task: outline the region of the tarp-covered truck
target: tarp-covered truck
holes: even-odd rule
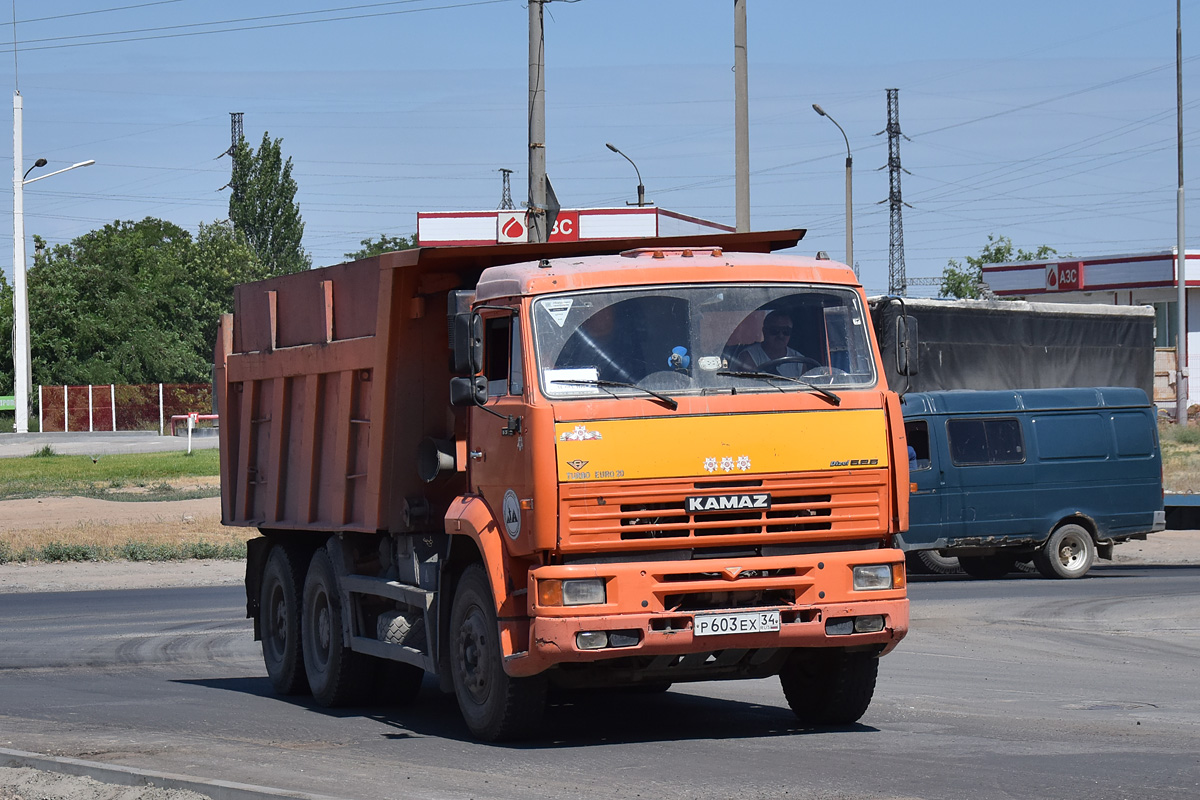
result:
[[[665,687],[677,681],[779,676],[790,708],[810,724],[857,721],[871,702],[879,658],[898,644],[909,626],[903,554],[891,544],[907,519],[908,470],[900,401],[887,387],[861,289],[844,265],[771,253],[795,244],[804,231],[770,233],[706,235],[695,241],[649,240],[413,249],[237,287],[233,314],[222,318],[215,364],[220,423],[223,521],[259,530],[247,549],[247,605],[270,679],[280,694],[309,693],[323,706],[406,699],[429,672],[456,698],[471,733],[492,741],[535,733],[548,685]]]

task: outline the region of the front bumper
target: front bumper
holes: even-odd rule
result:
[[[514,677],[534,675],[558,664],[591,662],[635,656],[687,655],[736,649],[743,650],[824,647],[878,647],[881,654],[891,651],[906,634],[909,626],[909,604],[906,599],[865,600],[806,608],[781,608],[781,630],[765,633],[694,636],[693,613],[647,613],[562,617],[537,617],[529,621],[529,650],[505,658],[505,672]],[[579,649],[576,640],[577,634],[584,631],[637,631],[639,640],[635,645],[594,650]],[[876,615],[885,617],[883,629],[879,632],[830,635],[825,631],[828,619]]]

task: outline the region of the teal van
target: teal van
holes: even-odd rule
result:
[[[984,391],[961,390],[906,394],[902,403],[910,460],[910,518],[908,531],[896,537],[898,546],[915,555],[957,557],[962,570],[975,578],[999,578],[1030,559],[1044,577],[1077,579],[1087,573],[1097,557],[1111,559],[1114,544],[1165,529],[1161,461],[1155,410],[1142,389],[1106,387]]]

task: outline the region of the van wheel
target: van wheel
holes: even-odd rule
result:
[[[301,628],[304,665],[313,697],[320,706],[331,707],[353,705],[363,700],[373,685],[373,660],[350,649],[343,632],[341,599],[335,573],[327,551],[322,547],[313,554],[304,584]]]
[[[308,686],[301,648],[301,606],[302,580],[291,554],[281,545],[273,545],[263,572],[260,596],[259,625],[264,663],[273,688],[281,695],[294,695],[308,692]]]
[[[984,556],[960,556],[958,560],[963,571],[970,576],[977,579],[996,579],[1001,578],[1013,571],[1015,564],[1014,556],[1001,554]]]
[[[780,673],[780,682],[789,705],[801,723],[809,725],[848,725],[856,723],[865,713],[872,700],[878,672],[878,657],[869,653],[848,653],[834,649],[819,649],[811,651],[798,651],[792,655]]]
[[[1079,578],[1087,574],[1095,560],[1096,548],[1089,531],[1077,524],[1065,524],[1056,529],[1041,548],[1034,553],[1034,563],[1038,570],[1044,577],[1068,579]]]
[[[495,605],[489,583],[481,566],[474,563],[463,572],[456,590],[450,619],[450,662],[452,681],[460,710],[469,730],[474,736],[487,741],[511,740],[527,736],[537,728],[545,709],[547,684],[544,675],[522,678],[512,678],[504,672]]]
[[[944,551],[932,550],[922,550],[908,554],[916,559],[928,573],[937,575],[946,574],[957,574],[963,571],[957,557],[945,555]]]

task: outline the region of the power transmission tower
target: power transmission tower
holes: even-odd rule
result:
[[[218,156],[217,158],[228,156],[232,159],[235,150],[244,138],[243,133],[243,112],[230,112],[231,122],[231,140],[229,148]],[[232,175],[229,183],[219,189],[219,191],[229,188],[232,184]]]
[[[514,204],[511,195],[510,176],[514,171],[505,167],[498,170],[502,175],[503,187],[501,203],[498,207],[501,210],[507,210],[514,209]]]
[[[902,218],[902,207],[909,204],[903,203],[901,191],[901,172],[908,172],[901,166],[900,149],[900,140],[903,135],[900,129],[898,101],[898,89],[887,89],[887,126],[884,132],[888,133],[888,153],[890,221],[889,232],[889,294],[904,296],[908,286],[905,269]]]

